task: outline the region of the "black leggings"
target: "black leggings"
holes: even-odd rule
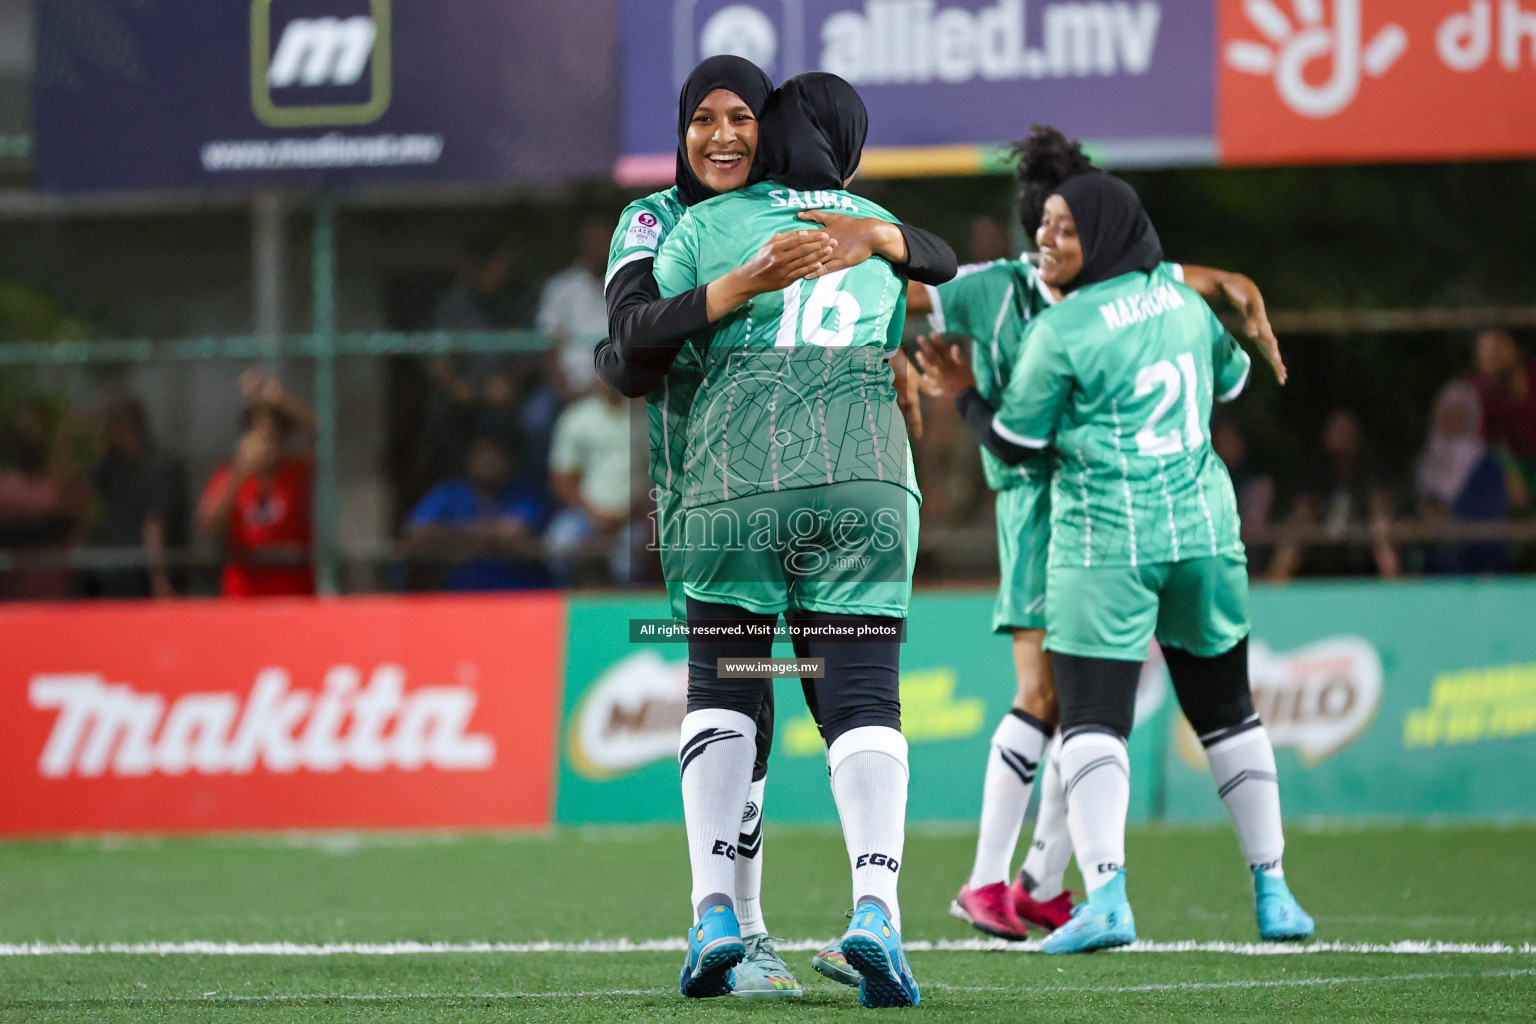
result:
[[[900,729],[899,670],[900,644],[895,640],[795,638],[796,657],[825,659],[824,677],[801,680],[807,703],[827,745],[852,728],[875,725]],[[765,771],[772,734],[772,700],[763,695],[772,688],[758,679],[720,679],[717,669],[718,658],[767,658],[772,654],[772,633],[744,638],[690,638],[688,711],[717,707],[737,711],[759,722],[758,767]],[[772,628],[778,616],[750,612],[737,606],[704,603],[689,597],[687,605],[689,623],[740,623]],[[833,626],[857,629],[861,624],[888,627],[899,620],[866,616],[790,612],[787,619],[797,627]],[[762,716],[764,704],[769,706],[765,730]]]
[[[1175,692],[1183,712],[1203,742],[1210,743],[1259,724],[1251,699],[1248,671],[1248,642],[1246,637],[1227,652],[1203,659],[1173,647],[1162,648]],[[1064,736],[1087,729],[1110,732],[1128,739],[1134,722],[1135,701],[1142,663],[1136,662],[1051,653],[1061,711],[1061,729]]]

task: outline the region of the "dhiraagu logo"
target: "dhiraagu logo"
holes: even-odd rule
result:
[[[252,0],[250,33],[252,109],[260,121],[274,127],[318,127],[366,124],[380,119],[391,100],[391,36],[389,0]]]

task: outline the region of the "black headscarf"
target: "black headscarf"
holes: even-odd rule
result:
[[[686,136],[693,114],[709,93],[717,89],[726,89],[738,95],[757,117],[761,118],[773,89],[771,81],[763,71],[750,61],[734,55],[720,55],[707,58],[695,67],[686,80],[680,93],[675,182],[683,205],[691,206],[714,197],[716,193],[703,184],[694,173],[688,160]]]
[[[854,87],[834,74],[809,71],[786,80],[773,95],[761,120],[756,178],[778,182],[800,190],[841,189],[858,168],[869,125],[865,105]]]
[[[1053,193],[1062,196],[1070,210],[1082,245],[1084,260],[1082,269],[1074,279],[1061,288],[1069,291],[1135,271],[1151,272],[1164,258],[1157,232],[1133,188],[1122,180],[1106,173],[1094,171],[1069,178]]]

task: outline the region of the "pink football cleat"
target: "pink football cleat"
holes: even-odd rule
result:
[[[951,904],[950,911],[952,915],[968,922],[981,932],[1008,940],[1023,940],[1027,938],[1027,927],[1014,910],[1010,887],[1004,882],[997,882],[973,890],[968,884],[963,886]]]
[[[1048,901],[1036,901],[1016,879],[1009,889],[1016,917],[1047,932],[1053,931],[1070,920],[1073,908],[1073,892],[1064,891]]]

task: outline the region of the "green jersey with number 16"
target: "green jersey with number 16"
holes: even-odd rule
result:
[[[697,339],[703,375],[683,425],[686,452],[679,490],[686,508],[762,493],[860,480],[886,480],[918,494],[888,358],[899,344],[905,315],[905,280],[888,262],[876,256],[856,266],[758,297],[721,319],[707,339]],[[799,191],[768,181],[694,205],[662,243],[653,270],[663,297],[679,294],[744,264],[777,232],[815,227],[796,218],[805,209],[895,221],[891,214],[872,202],[842,191]]]
[[[996,432],[1013,443],[1038,448],[1054,443],[1056,454],[1052,496],[1051,565],[1095,567],[1181,561],[1242,550],[1236,504],[1229,475],[1210,445],[1209,426],[1213,402],[1235,399],[1245,385],[1252,363],[1202,299],[1162,265],[1150,273],[1131,273],[1083,287],[1035,318],[1025,338],[1022,359],[993,422]]]

